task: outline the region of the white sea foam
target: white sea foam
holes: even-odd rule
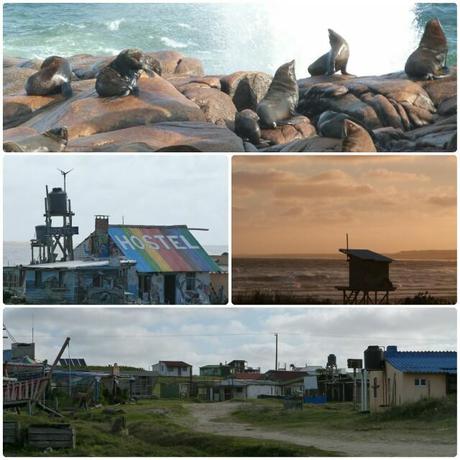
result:
[[[177,48],[187,48],[188,46],[188,44],[186,43],[180,42],[170,38],[166,37],[161,37],[160,39],[163,44],[170,47]]]
[[[195,29],[195,28],[188,24],[184,23],[177,23],[177,26],[182,27],[182,28],[190,30]]]
[[[111,31],[118,31],[121,23],[125,21],[124,17],[123,19],[120,19],[112,21],[106,22],[107,29]]]

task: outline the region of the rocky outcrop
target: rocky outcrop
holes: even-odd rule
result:
[[[148,126],[139,126],[102,133],[71,140],[67,148],[71,151],[194,151],[243,152],[244,148],[242,140],[230,130],[224,127],[220,127],[208,122],[187,122],[163,122]]]
[[[431,81],[412,81],[402,72],[378,76],[358,77],[347,75],[317,76],[298,80],[300,98],[297,109],[298,115],[280,124],[274,129],[261,129],[254,113],[258,103],[263,99],[272,80],[271,76],[262,72],[239,71],[228,75],[206,75],[201,61],[174,51],[157,51],[144,53],[160,62],[163,76],[140,75],[138,95],[119,98],[99,98],[94,89],[96,75],[115,57],[80,54],[68,58],[73,70],[73,96],[65,100],[62,95],[44,96],[26,96],[24,89],[25,80],[41,65],[41,60],[4,57],[4,140],[35,146],[49,130],[66,127],[68,135],[67,151],[227,151],[236,152],[249,151],[304,152],[341,151],[344,121],[349,120],[368,133],[378,151],[421,151],[440,152],[456,150],[457,114],[457,85],[456,70],[452,69],[449,77]]]

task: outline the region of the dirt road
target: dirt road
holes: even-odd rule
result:
[[[365,432],[361,431],[335,431],[307,434],[293,430],[289,432],[280,430],[269,431],[262,428],[243,423],[235,422],[219,421],[220,418],[227,417],[245,403],[227,402],[219,403],[204,403],[187,405],[194,419],[191,428],[196,431],[228,436],[242,437],[278,441],[282,441],[304,446],[313,446],[320,449],[337,452],[351,456],[456,456],[456,441],[444,441],[428,439],[416,433],[403,433],[374,430]]]

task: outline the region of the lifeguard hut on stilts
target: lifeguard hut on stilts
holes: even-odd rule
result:
[[[393,259],[367,249],[350,249],[348,246],[348,233],[347,236],[347,248],[338,250],[346,255],[349,266],[349,281],[348,286],[334,286],[337,290],[342,291],[343,297],[343,304],[389,304],[389,293],[395,291],[396,288],[391,281],[389,275],[389,267]]]

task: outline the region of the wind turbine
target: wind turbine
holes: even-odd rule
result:
[[[64,171],[58,168],[57,168],[61,173],[64,177],[64,192],[66,192],[66,178],[67,174],[69,174],[72,170],[73,172],[73,168],[67,171]]]

